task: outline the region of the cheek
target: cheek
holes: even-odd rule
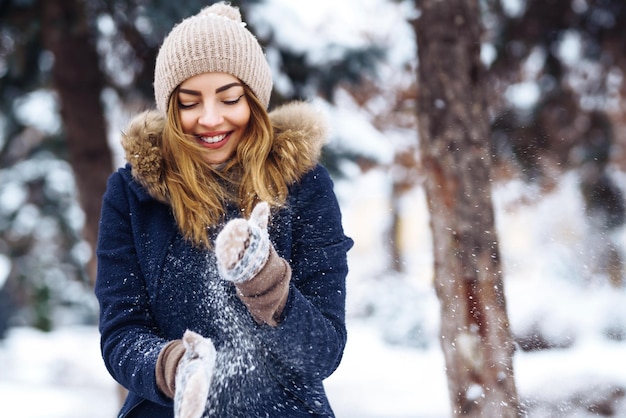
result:
[[[192,132],[192,128],[194,127],[194,118],[191,116],[191,112],[180,112],[179,115],[180,120],[181,128],[184,133],[188,133]]]
[[[246,106],[237,116],[237,123],[240,127],[245,128],[248,124],[250,120],[251,113],[249,107]]]

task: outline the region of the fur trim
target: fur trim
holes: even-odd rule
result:
[[[325,119],[321,114],[310,105],[302,102],[294,102],[280,107],[269,113],[275,133],[272,151],[281,165],[283,176],[288,185],[298,181],[302,175],[314,167],[319,161],[322,148],[327,139],[328,131]]]
[[[161,135],[164,127],[165,121],[164,117],[158,112],[154,110],[149,110],[138,115],[132,119],[126,132],[122,133],[122,146],[125,152],[125,158],[131,165],[133,178],[143,186],[145,187],[151,196],[160,201],[168,202],[166,186],[162,180],[162,171],[163,161],[160,148],[159,149]]]
[[[292,184],[296,182],[319,162],[321,150],[327,139],[327,125],[324,117],[309,104],[302,102],[293,102],[277,108],[269,114],[275,131],[272,153],[281,166],[284,179],[287,184]],[[159,145],[165,120],[161,113],[155,110],[148,110],[138,115],[132,119],[127,130],[123,133],[122,142],[126,159],[131,165],[133,178],[148,190],[150,195],[159,201],[168,202],[168,193],[162,178],[162,167],[163,161]]]

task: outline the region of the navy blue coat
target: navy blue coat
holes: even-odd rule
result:
[[[173,417],[173,401],[162,394],[156,385],[155,366],[159,352],[168,341],[180,338],[187,328],[213,340],[218,354],[217,364],[208,402],[207,417],[263,417],[334,416],[321,382],[339,366],[346,341],[345,312],[345,280],[347,273],[346,254],[353,242],[343,234],[340,211],[329,175],[322,166],[316,165],[291,186],[286,207],[273,214],[270,223],[270,238],[278,254],[290,263],[292,274],[288,299],[279,327],[257,324],[237,296],[233,285],[219,278],[213,251],[196,248],[182,238],[168,205],[154,197],[131,173],[131,166],[127,165],[111,175],[103,201],[97,253],[98,273],[95,291],[100,304],[101,345],[104,362],[111,375],[130,391],[119,417]],[[227,219],[240,216],[236,208],[230,208]]]

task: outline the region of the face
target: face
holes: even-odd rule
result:
[[[204,148],[203,158],[210,164],[219,164],[228,160],[235,152],[236,148],[246,129],[250,118],[250,108],[245,95],[243,84],[235,77],[229,74],[221,73],[203,73],[187,79],[179,86],[178,95],[179,113],[183,132],[192,138]]]

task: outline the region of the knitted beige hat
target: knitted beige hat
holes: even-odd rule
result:
[[[224,2],[220,2],[204,8],[196,15],[186,18],[174,27],[165,39],[157,55],[154,79],[154,90],[157,109],[162,112],[166,112],[170,95],[179,84],[190,77],[207,72],[221,72],[230,74],[238,78],[251,88],[261,103],[268,108],[272,85],[271,70],[260,45],[254,35],[244,27],[239,9]]]

